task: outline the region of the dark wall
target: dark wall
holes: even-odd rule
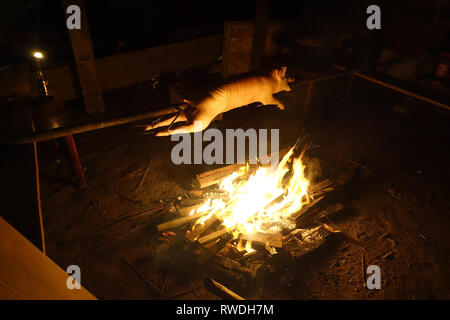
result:
[[[87,12],[95,55],[99,57],[185,40],[222,32],[224,22],[228,20],[253,20],[257,0],[197,1],[164,0],[156,1],[130,0],[87,1]],[[272,20],[300,20],[305,22],[305,33],[331,31],[339,24],[345,24],[354,30],[364,28],[367,15],[365,10],[369,4],[379,4],[382,9],[382,18],[383,28],[394,37],[414,42],[431,18],[433,11],[433,7],[438,0],[431,1],[417,0],[408,1],[402,0],[373,0],[332,0],[310,1],[272,0],[270,16]],[[0,5],[0,66],[10,63],[17,64],[28,56],[31,47],[42,47],[47,53],[48,58],[43,62],[54,66],[64,64],[72,59],[71,49],[65,25],[63,11],[59,0],[1,0]]]

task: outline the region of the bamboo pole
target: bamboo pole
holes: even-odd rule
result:
[[[104,119],[96,120],[82,124],[59,128],[49,130],[40,132],[33,132],[32,134],[4,139],[0,140],[0,145],[24,144],[49,140],[84,132],[96,130],[108,127],[120,125],[134,122],[151,118],[154,118],[175,113],[180,111],[180,109],[184,109],[188,106],[185,103],[176,107],[171,107],[158,110],[135,113],[129,115],[113,117]]]
[[[439,102],[414,93],[412,92],[398,87],[377,79],[365,75],[358,72],[356,72],[352,74],[359,77],[390,89],[404,94],[415,98],[429,103],[445,109],[450,111],[450,106],[447,105]],[[334,64],[334,66],[338,69],[343,71],[347,70],[347,68]]]

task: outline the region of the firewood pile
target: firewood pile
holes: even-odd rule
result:
[[[164,235],[168,232],[179,234],[184,240],[185,249],[190,250],[195,254],[198,267],[205,271],[205,279],[228,297],[239,299],[243,297],[229,289],[231,288],[239,292],[244,292],[251,287],[255,280],[270,269],[270,261],[273,256],[280,254],[290,259],[296,259],[316,249],[325,243],[331,234],[340,232],[334,226],[329,217],[340,212],[344,209],[342,204],[335,201],[334,191],[342,187],[353,175],[355,171],[355,166],[333,179],[326,179],[312,183],[309,187],[308,193],[313,200],[291,216],[296,221],[296,228],[288,233],[269,234],[263,233],[241,234],[238,239],[233,238],[232,231],[224,227],[219,219],[214,215],[201,224],[195,224],[195,221],[206,214],[203,212],[191,214],[208,198],[222,196],[217,184],[225,177],[239,169],[239,165],[230,165],[221,168],[205,172],[196,176],[195,183],[196,188],[176,205],[177,217],[157,225],[157,231]],[[237,245],[239,241],[251,241],[255,250],[251,251],[239,250]],[[318,159],[308,159],[308,163],[314,163],[309,170],[316,170]]]
[[[335,177],[320,180],[316,171],[321,171],[318,159],[306,159],[306,169],[315,172],[307,191],[312,200],[291,216],[295,223],[295,229],[289,231],[271,234],[265,233],[240,234],[238,238],[232,235],[233,230],[225,228],[218,217],[213,215],[201,224],[194,223],[206,214],[203,212],[195,213],[195,209],[202,205],[206,199],[221,197],[222,193],[218,185],[222,179],[239,169],[240,165],[231,165],[199,174],[195,178],[194,188],[175,202],[136,216],[141,217],[153,214],[153,218],[144,225],[150,224],[155,221],[164,221],[156,225],[158,242],[152,249],[152,255],[161,255],[174,249],[189,252],[193,261],[194,273],[201,275],[206,286],[225,298],[242,299],[254,284],[269,273],[273,275],[277,274],[272,261],[275,256],[293,260],[298,259],[322,246],[333,234],[341,232],[333,226],[331,217],[343,211],[344,207],[339,201],[339,192],[335,192],[343,187],[355,173],[356,167],[352,167]],[[176,259],[170,263],[166,278],[158,289],[145,274],[149,271],[142,268],[139,272],[133,262],[125,258],[129,266],[135,270],[157,295],[164,298],[163,292]],[[237,243],[251,241],[254,250],[242,250]],[[111,230],[127,223],[126,218],[111,225],[107,230]],[[129,227],[131,232],[144,226]],[[279,277],[287,277],[281,272]]]

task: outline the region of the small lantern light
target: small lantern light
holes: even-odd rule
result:
[[[33,51],[32,55],[35,59],[36,67],[37,80],[38,78],[40,92],[41,96],[48,97],[48,91],[47,87],[48,83],[46,79],[42,70],[40,62],[44,57],[44,56],[43,52],[39,51]]]
[[[34,51],[36,52],[33,52],[33,57],[37,59],[38,60],[44,59],[43,58],[44,56],[42,52],[38,51]]]

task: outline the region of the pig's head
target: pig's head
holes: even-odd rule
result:
[[[272,78],[275,82],[274,93],[277,93],[283,91],[291,91],[291,89],[288,83],[294,81],[294,79],[286,77],[286,73],[287,67],[283,67],[276,69],[274,69],[271,73]]]

